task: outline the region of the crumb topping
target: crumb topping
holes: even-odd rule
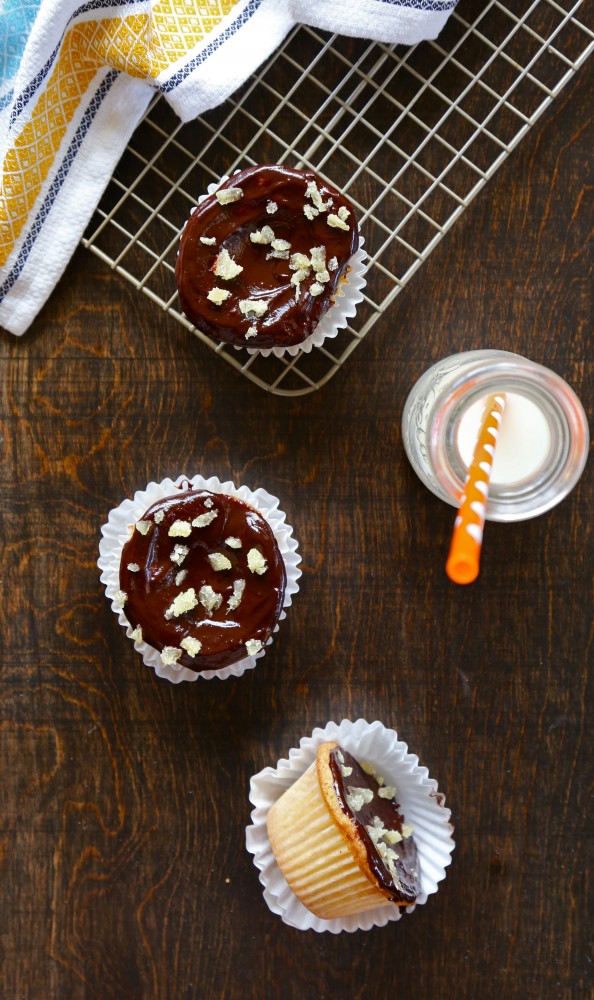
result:
[[[164,509],[159,509],[161,510],[156,511],[154,515],[154,519],[155,523],[159,524],[163,521],[165,514]]]
[[[205,527],[212,523],[218,515],[218,511],[216,510],[212,511],[212,510],[197,516],[192,520],[191,525],[194,527],[200,528]]]
[[[230,536],[225,539],[225,544],[229,546],[230,548],[235,549],[239,549],[242,547],[242,543],[240,539],[234,536]]]
[[[213,569],[217,572],[227,570],[232,568],[232,565],[229,559],[222,553],[216,552],[208,555],[208,559]]]
[[[178,665],[177,661],[179,660],[183,652],[181,648],[169,646],[165,646],[161,652],[161,661],[166,666],[170,666],[177,670],[181,669],[181,665]]]
[[[198,639],[188,636],[181,640],[180,646],[193,658],[199,653],[202,647],[202,643]]]
[[[186,546],[180,544],[176,544],[170,557],[172,562],[180,566],[189,552],[189,548]]]
[[[275,240],[275,236],[274,232],[270,226],[266,225],[260,230],[257,230],[249,235],[252,243],[257,244],[266,245],[271,244]]]
[[[210,585],[204,585],[200,588],[198,596],[199,602],[209,614],[220,607],[223,599],[221,594],[216,593]]]
[[[248,655],[252,656],[257,654],[261,650],[262,646],[262,642],[258,639],[250,639],[252,640],[247,640],[245,644]]]
[[[175,585],[180,586],[187,576],[189,572],[185,569],[178,572],[175,577]]]
[[[139,625],[131,632],[131,637],[135,643],[138,642],[142,642],[142,629]]]
[[[334,228],[338,228],[347,231],[351,230],[346,221],[337,214],[328,214],[327,221],[328,225]]]
[[[262,300],[250,299],[244,299],[239,301],[239,307],[242,314],[249,318],[252,317],[258,318],[262,317],[269,307],[266,302]]]
[[[257,336],[258,331],[256,326],[251,325],[246,332],[245,337],[247,339]]]
[[[151,521],[145,520],[138,520],[135,525],[136,530],[137,530],[144,536],[146,536],[153,526]]]
[[[211,246],[216,244],[216,238],[214,237],[207,237],[201,236],[200,241],[202,244]]]
[[[169,527],[168,534],[171,537],[188,537],[191,533],[192,527],[189,521],[177,520]]]
[[[127,568],[129,572],[135,573],[140,571],[140,567],[139,564],[131,562],[127,564]]]
[[[233,593],[227,602],[229,610],[236,610],[240,605],[242,599],[246,584],[245,580],[239,579],[234,581],[233,586]]]
[[[278,205],[274,200],[267,201],[266,210],[268,214],[275,214],[278,209]]]
[[[168,620],[173,617],[178,617],[197,606],[198,602],[194,588],[189,588],[188,590],[177,595],[171,605],[165,612],[165,618]]]
[[[243,271],[243,267],[235,262],[235,261],[224,247],[217,256],[212,269],[213,273],[224,280],[231,280]]]
[[[127,593],[122,590],[118,590],[114,595],[113,602],[117,608],[123,608],[127,600]]]
[[[261,552],[257,548],[252,548],[248,553],[247,557],[248,567],[252,573],[255,573],[261,575],[265,573],[267,568],[267,563]]]
[[[212,302],[216,305],[222,305],[223,302],[230,297],[231,293],[230,291],[216,287],[215,287],[207,293],[207,299]]]
[[[243,190],[239,187],[230,187],[225,189],[221,189],[215,192],[215,195],[220,205],[224,206],[239,200],[243,197]]]

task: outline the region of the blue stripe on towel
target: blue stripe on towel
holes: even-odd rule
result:
[[[217,50],[247,22],[261,5],[262,0],[250,0],[246,6],[232,23],[216,38],[210,44],[206,46],[191,60],[165,82],[159,85],[159,90],[164,93],[170,93],[210,56]]]
[[[16,282],[22,271],[37,237],[55,201],[74,160],[104,99],[120,74],[115,70],[110,70],[101,82],[87,108],[78,126],[65,155],[26,237],[13,268],[0,289],[0,301],[4,298]]]

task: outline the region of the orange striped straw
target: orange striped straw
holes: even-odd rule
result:
[[[490,395],[486,400],[482,422],[465,484],[458,514],[455,521],[451,545],[446,567],[447,574],[454,583],[465,584],[473,582],[478,576],[485,515],[496,442],[506,403],[506,393]]]

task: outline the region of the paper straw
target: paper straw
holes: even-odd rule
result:
[[[478,577],[483,532],[490,479],[498,434],[506,403],[505,392],[487,397],[482,422],[465,484],[458,515],[455,521],[449,556],[446,565],[446,573],[452,581],[461,584],[472,583]]]

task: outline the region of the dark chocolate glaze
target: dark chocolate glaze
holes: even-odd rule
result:
[[[338,801],[343,812],[354,820],[358,834],[366,850],[369,864],[379,887],[383,889],[392,901],[401,904],[413,904],[420,891],[419,863],[416,846],[411,835],[394,844],[387,844],[398,856],[394,861],[394,873],[390,872],[365,828],[372,825],[375,817],[379,818],[384,828],[402,833],[404,821],[395,800],[379,797],[377,793],[380,786],[375,778],[364,771],[354,757],[344,749],[338,748],[330,753],[329,762]],[[349,787],[370,789],[375,793],[372,802],[363,805],[356,813],[348,806],[347,795]],[[342,773],[338,754],[342,754],[344,765],[353,769],[351,774],[345,778]]]
[[[182,235],[175,271],[182,309],[194,325],[213,339],[251,348],[265,348],[298,344],[311,334],[323,314],[333,302],[337,285],[348,268],[348,262],[358,246],[358,229],[351,204],[344,196],[313,173],[280,166],[259,165],[235,174],[218,189],[240,187],[244,193],[239,201],[221,207],[214,193],[203,200],[189,218]],[[327,262],[336,257],[338,264],[320,295],[311,296],[309,289],[316,280],[314,272],[302,282],[297,301],[288,259],[266,259],[272,246],[251,243],[250,234],[266,226],[272,229],[276,238],[290,241],[290,254],[301,253],[309,257],[312,247],[325,246]],[[304,206],[313,204],[305,195],[307,183],[314,180],[324,201],[332,200],[333,206],[310,221],[304,214]],[[236,278],[225,280],[212,274],[216,258],[223,248],[244,269]],[[249,320],[240,312],[239,301],[243,299],[264,300],[269,307],[260,319]],[[327,222],[328,214],[336,214],[342,206],[351,212],[346,220],[349,230],[331,227]],[[206,296],[215,286],[233,293],[222,305],[214,305]],[[275,214],[268,214],[266,208],[270,200],[279,206]],[[208,246],[200,242],[200,237],[216,238],[216,245]],[[246,339],[246,333],[253,324],[258,330],[257,336]]]
[[[264,644],[271,635],[282,609],[286,580],[284,561],[271,528],[262,515],[248,504],[235,497],[190,489],[160,501],[149,508],[140,519],[153,525],[145,536],[136,528],[123,549],[120,567],[120,586],[127,596],[124,613],[133,628],[141,626],[144,641],[159,651],[168,646],[179,648],[182,640],[190,636],[203,643],[200,651],[194,658],[184,651],[177,663],[196,671],[222,668],[247,656],[245,642],[258,638]],[[209,614],[201,604],[177,617],[165,618],[165,613],[179,594],[193,587],[197,598],[202,585],[208,585],[223,598],[221,606]],[[175,520],[191,521],[199,515],[217,510],[218,516],[205,527],[193,527],[188,537],[172,537],[167,533]],[[248,569],[247,554],[253,547],[263,554],[268,567],[262,576]],[[233,592],[233,582],[244,579],[246,584],[240,606],[231,611],[226,605]],[[231,561],[232,569],[219,571],[213,569],[207,557],[214,553],[222,553]],[[180,566],[170,559],[176,543],[190,549]],[[243,546],[237,549],[229,547],[224,540],[229,537],[239,538]],[[188,571],[184,580],[177,586],[174,579],[181,569]],[[136,573],[127,569],[128,564],[136,564],[141,568]],[[154,516],[163,510],[163,520],[157,524]],[[209,500],[213,503],[209,509],[205,502]]]

